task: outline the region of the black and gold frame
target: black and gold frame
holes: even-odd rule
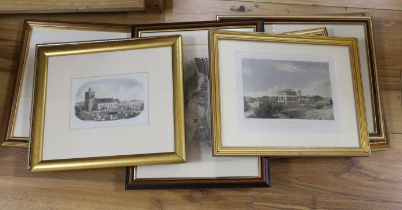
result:
[[[262,21],[230,21],[226,22],[212,21],[177,23],[137,25],[133,26],[133,35],[140,37],[160,36],[177,34],[183,36],[183,65],[184,77],[186,132],[186,140],[187,162],[183,164],[166,164],[160,165],[131,167],[127,169],[126,189],[169,188],[208,187],[224,187],[269,186],[269,171],[268,160],[262,159],[258,157],[212,157],[212,148],[210,94],[209,41],[208,33],[212,30],[229,30],[255,32],[260,31]]]

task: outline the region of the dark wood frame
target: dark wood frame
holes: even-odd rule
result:
[[[141,179],[137,181],[134,180],[135,171],[135,167],[127,167],[126,172],[126,178],[125,189],[128,190],[155,189],[176,189],[199,188],[240,188],[263,187],[270,187],[270,163],[269,159],[261,157],[260,159],[261,167],[261,173],[260,178],[241,178],[237,177],[231,178],[194,179],[188,178],[190,179]]]
[[[376,62],[374,35],[371,17],[363,16],[232,16],[228,15],[228,16],[223,15],[216,18],[221,21],[246,20],[262,20],[266,24],[307,24],[334,24],[338,23],[343,24],[350,24],[359,23],[365,25],[367,43],[366,43],[368,59],[369,72],[369,76],[371,88],[371,97],[373,104],[373,110],[371,110],[375,119],[374,118],[376,132],[372,133],[369,133],[370,145],[372,150],[381,150],[389,148],[389,141],[387,129],[385,122],[380,96]]]
[[[135,172],[135,167],[128,167],[126,174],[126,189],[155,189],[178,188],[198,188],[237,187],[266,187],[270,186],[269,167],[269,160],[261,157],[260,161],[261,167],[260,166],[261,173],[259,178],[226,177],[224,178],[183,178],[149,179],[144,179],[134,180]],[[140,31],[166,31],[166,30],[170,31],[205,30],[217,28],[234,28],[251,26],[255,26],[255,30],[259,32],[263,29],[263,21],[259,20],[237,20],[233,21],[211,21],[189,22],[154,24],[134,25],[132,29],[132,37],[139,37]]]
[[[15,121],[19,98],[24,72],[28,50],[28,45],[30,40],[32,29],[36,27],[62,28],[73,29],[87,30],[108,31],[125,31],[130,32],[131,28],[131,25],[109,24],[97,23],[75,22],[62,22],[27,20],[25,20],[23,28],[23,35],[21,41],[22,44],[20,49],[21,51],[19,59],[17,71],[13,86],[14,87],[11,105],[8,111],[9,111],[8,118],[6,119],[7,125],[5,137],[0,140],[2,146],[14,146],[27,147],[31,138],[20,137],[16,137],[12,136],[13,128]]]

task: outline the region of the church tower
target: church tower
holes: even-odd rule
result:
[[[85,100],[84,104],[86,112],[87,111],[92,111],[94,107],[95,103],[95,92],[91,90],[91,88],[90,86],[87,92],[85,92]]]

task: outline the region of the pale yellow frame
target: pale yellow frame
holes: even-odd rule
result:
[[[365,156],[370,154],[370,150],[369,143],[365,112],[361,78],[357,40],[353,38],[316,37],[306,36],[273,35],[257,33],[233,32],[228,32],[212,31],[210,36],[211,79],[212,85],[211,91],[212,95],[211,105],[213,125],[212,126],[213,132],[214,150],[213,148],[214,155],[220,156],[245,155],[276,156]],[[219,68],[219,55],[218,42],[221,40],[246,41],[287,43],[321,45],[344,46],[349,47],[354,91],[358,126],[359,140],[359,148],[297,148],[275,147],[225,147],[222,145],[221,132],[221,114],[220,91]]]
[[[33,119],[31,147],[30,160],[30,170],[34,172],[83,169],[87,169],[111,167],[118,167],[140,165],[166,163],[185,162],[186,157],[185,148],[184,106],[183,80],[182,59],[182,41],[181,36],[166,36],[168,37],[117,40],[113,41],[86,42],[65,44],[47,45],[42,45],[37,48],[37,62],[35,79]],[[63,160],[42,160],[43,146],[43,141],[46,106],[46,93],[48,66],[48,61],[50,57],[58,56],[75,55],[94,53],[119,51],[136,50],[150,48],[158,48],[161,47],[172,47],[172,63],[173,87],[174,131],[174,139],[175,151],[170,153],[130,155],[109,157],[82,158]]]

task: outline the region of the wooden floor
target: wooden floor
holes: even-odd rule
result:
[[[397,0],[385,0],[381,1],[359,0],[354,1],[340,0],[325,1],[317,0],[181,0],[168,0],[162,13],[158,6],[159,0],[151,0],[145,13],[46,14],[36,15],[0,15],[0,125],[4,134],[5,118],[10,102],[11,87],[15,74],[18,57],[23,19],[83,21],[117,23],[145,23],[204,20],[213,20],[217,14],[287,15],[320,15],[354,13],[363,13],[373,17],[382,97],[391,139],[391,147],[390,151],[374,152],[370,158],[307,158],[275,159],[271,161],[272,188],[268,189],[214,189],[137,191],[124,191],[124,168],[102,170],[32,174],[26,170],[27,150],[22,148],[0,148],[0,209],[219,209],[386,209],[402,209],[402,111],[400,87],[400,78],[402,66],[402,2]]]

